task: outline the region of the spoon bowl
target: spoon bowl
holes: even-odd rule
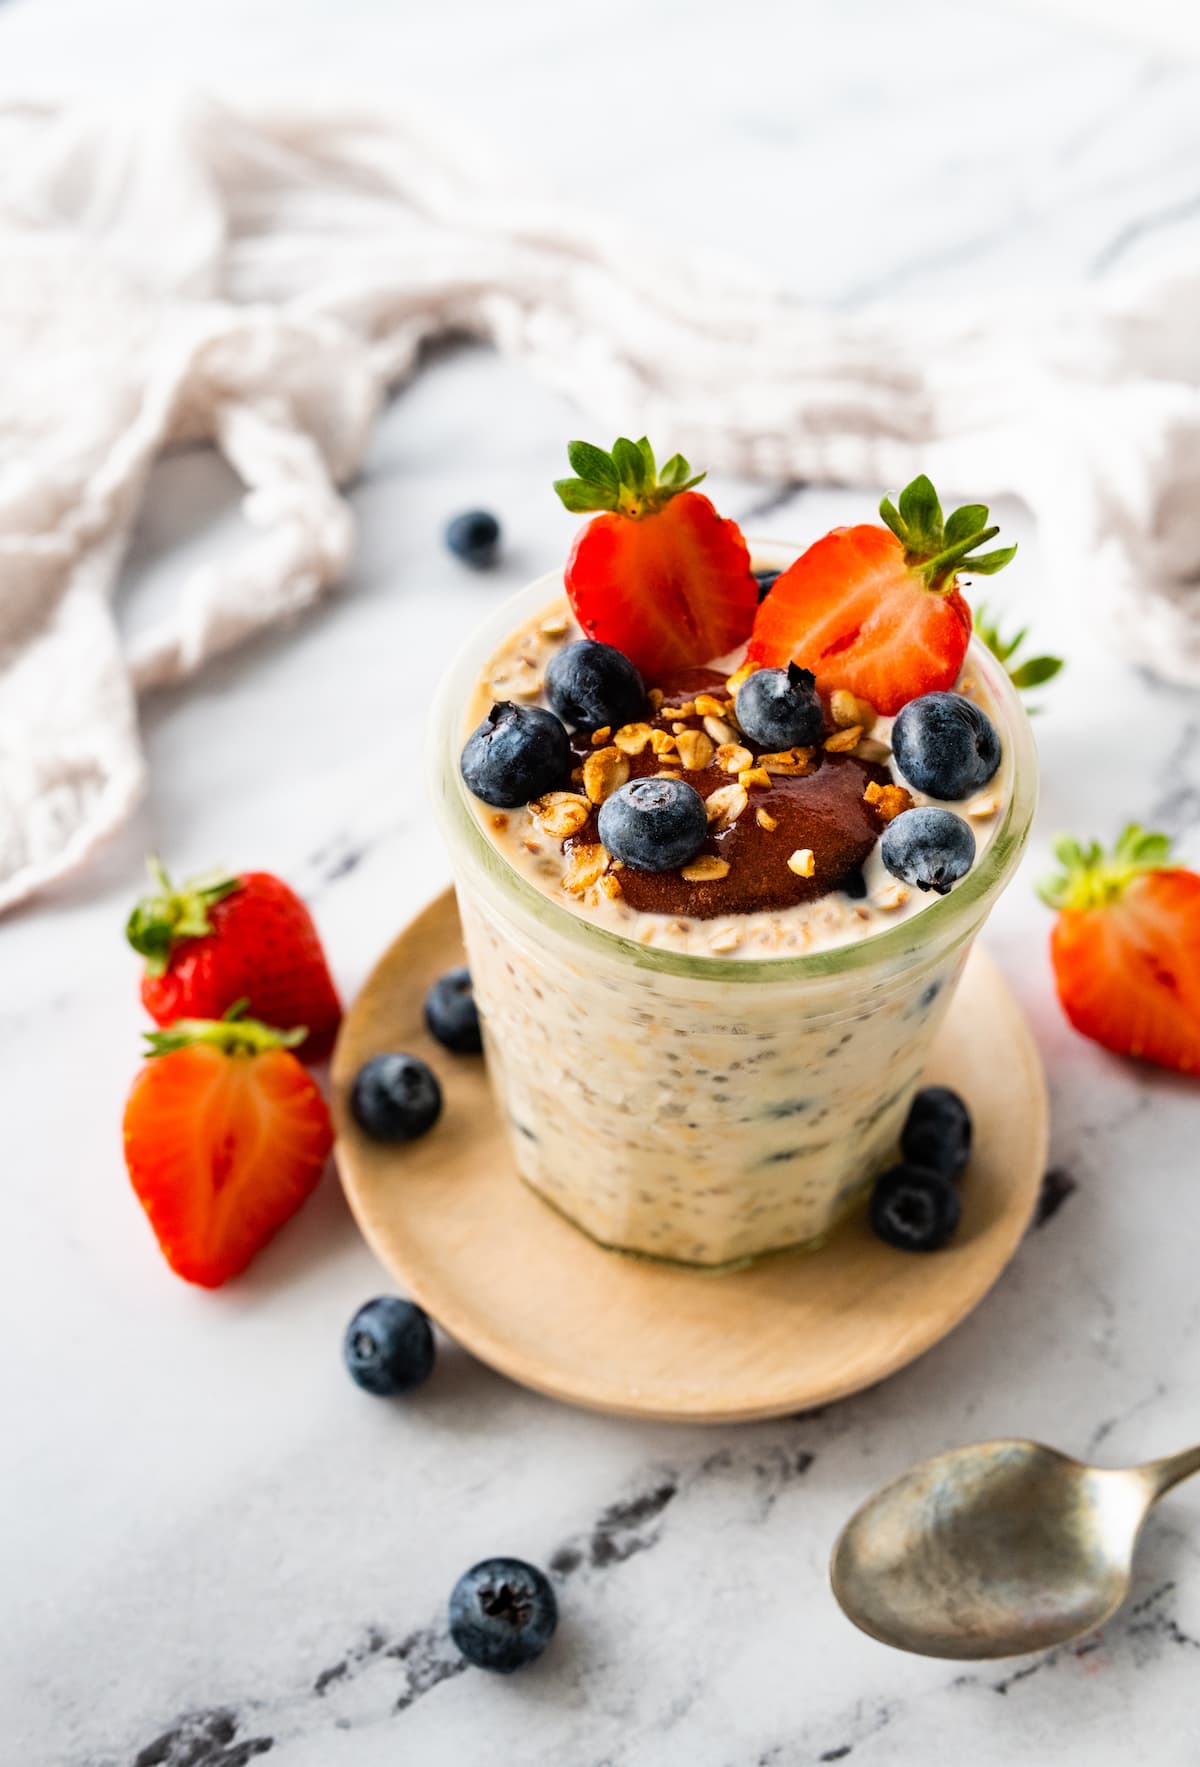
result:
[[[1128,1594],[1134,1551],[1148,1511],[1158,1496],[1200,1467],[1200,1450],[1130,1469],[1097,1469],[1031,1440],[1002,1440],[948,1452],[918,1466],[865,1503],[844,1528],[834,1548],[830,1573],[834,1592],[847,1616],[866,1633],[894,1647],[931,1656],[964,1659],[1003,1657],[1044,1649],[1092,1631],[1113,1616]]]

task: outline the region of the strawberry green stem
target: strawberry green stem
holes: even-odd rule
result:
[[[608,510],[636,520],[659,511],[670,499],[700,483],[706,474],[692,476],[688,461],[675,453],[659,471],[649,439],[642,437],[637,443],[621,436],[608,452],[584,441],[572,441],[567,444],[568,459],[578,477],[554,481],[554,488],[565,507],[574,514]]]
[[[146,971],[152,978],[165,974],[174,946],[182,940],[205,936],[213,930],[207,910],[240,888],[242,882],[235,874],[215,872],[190,880],[176,890],[157,855],[150,854],[146,863],[153,890],[137,903],[126,924],[126,938],[133,948],[146,958]]]
[[[993,575],[1010,562],[1017,549],[1015,545],[980,554],[976,549],[998,535],[999,527],[989,524],[986,505],[967,505],[944,517],[936,492],[929,478],[920,474],[900,494],[897,507],[885,496],[878,509],[883,520],[904,546],[906,563],[923,577],[926,587],[934,593],[950,593],[955,586],[957,572],[961,569],[976,575]]]
[[[1059,837],[1053,850],[1063,870],[1038,885],[1038,893],[1047,905],[1058,910],[1085,911],[1117,903],[1134,880],[1150,872],[1173,869],[1170,840],[1165,834],[1146,831],[1135,823],[1124,829],[1111,855],[1106,855],[1097,841],[1085,846],[1071,836]]]
[[[249,1000],[243,999],[233,1004],[220,1020],[180,1019],[164,1030],[144,1033],[148,1057],[153,1058],[198,1045],[212,1046],[231,1056],[254,1056],[270,1050],[296,1048],[307,1036],[307,1026],[281,1030],[244,1017]]]

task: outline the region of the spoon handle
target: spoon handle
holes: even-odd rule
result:
[[[1179,1483],[1200,1471],[1200,1445],[1179,1453],[1142,1464],[1138,1469],[1151,1488],[1152,1500],[1160,1497]]]

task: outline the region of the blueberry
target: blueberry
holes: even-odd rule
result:
[[[351,1110],[356,1122],[371,1139],[383,1142],[404,1142],[418,1138],[428,1132],[441,1115],[442,1097],[438,1081],[426,1063],[409,1054],[391,1053],[377,1056],[367,1061],[358,1071],[351,1090]]]
[[[884,1173],[875,1183],[870,1204],[870,1220],[873,1232],[888,1244],[902,1250],[918,1252],[934,1251],[943,1246],[957,1229],[961,1214],[960,1194],[950,1180],[939,1173],[911,1165],[901,1164]]]
[[[966,1105],[957,1093],[947,1087],[935,1086],[922,1089],[916,1095],[901,1137],[901,1152],[905,1161],[953,1180],[960,1178],[968,1163],[972,1140],[972,1120]]]
[[[469,972],[466,967],[459,967],[448,972],[436,980],[427,992],[424,1008],[425,1023],[431,1034],[447,1049],[460,1054],[479,1054],[482,1049],[482,1035]]]
[[[780,570],[768,569],[754,571],[753,574],[758,585],[758,597],[760,603],[764,600],[781,574]]]
[[[434,1338],[427,1315],[414,1303],[387,1295],[369,1301],[357,1311],[346,1330],[343,1352],[347,1369],[358,1386],[375,1396],[388,1397],[403,1393],[422,1383],[432,1371],[435,1357]]]
[[[949,800],[961,799],[985,784],[995,774],[1001,760],[1001,746],[994,725],[982,708],[960,694],[937,691],[907,702],[896,718],[890,736],[897,767],[909,784],[931,796]]]
[[[511,1673],[541,1656],[556,1630],[558,1615],[556,1596],[545,1574],[535,1566],[516,1558],[498,1557],[479,1562],[459,1578],[449,1600],[449,1622],[451,1637],[464,1658],[478,1667],[500,1673]]]
[[[445,542],[450,551],[473,568],[482,569],[490,567],[496,560],[501,532],[499,521],[491,512],[484,510],[470,510],[457,515],[450,520],[445,529]]]
[[[692,786],[681,780],[645,777],[626,783],[607,798],[599,811],[598,826],[600,841],[610,854],[637,870],[649,872],[667,872],[686,864],[698,854],[707,836],[707,820],[704,801]]]
[[[739,689],[736,698],[736,715],[742,730],[756,742],[771,751],[814,744],[820,738],[824,724],[823,710],[812,672],[790,663],[787,669],[761,669],[752,674]]]
[[[922,806],[902,812],[887,825],[882,836],[881,853],[885,866],[897,878],[922,890],[946,895],[952,885],[968,872],[974,860],[976,848],[975,838],[968,824],[953,812],[933,806]]]
[[[641,676],[626,656],[615,647],[585,638],[567,645],[555,654],[546,669],[545,692],[554,711],[569,725],[590,731],[607,724],[615,728],[640,718],[645,708],[645,690]]]
[[[508,701],[495,704],[466,742],[460,763],[463,779],[474,795],[483,801],[499,808],[514,808],[561,785],[569,776],[572,764],[571,743],[560,720],[543,708],[518,706]]]

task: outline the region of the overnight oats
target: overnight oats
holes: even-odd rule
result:
[[[647,444],[618,443],[611,454],[572,443],[577,478],[556,487],[569,509],[598,512],[578,537],[567,569],[530,585],[476,635],[441,688],[432,737],[435,793],[450,852],[489,1069],[522,1178],[603,1245],[713,1268],[821,1239],[863,1199],[894,1153],[930,1047],[978,930],[1019,859],[1035,804],[1035,758],[1029,726],[1004,667],[974,639],[957,574],[989,574],[1014,550],[979,551],[995,533],[978,505],[945,518],[926,479],[880,509],[886,524],[835,530],[805,550],[747,541],[695,488],[679,456],[657,473]]]

